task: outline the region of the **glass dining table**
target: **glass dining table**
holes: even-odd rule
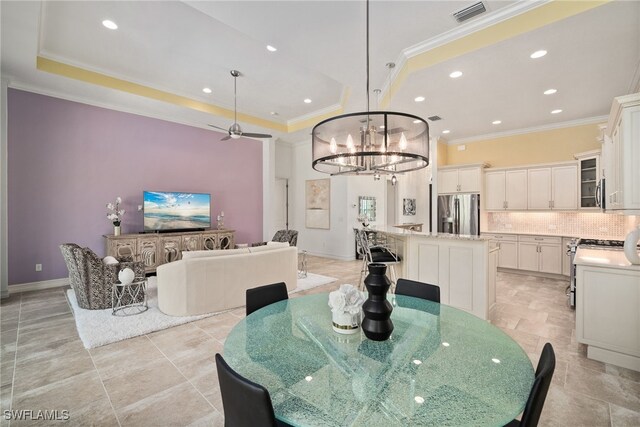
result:
[[[272,304],[254,312],[238,323],[225,340],[224,356],[231,367],[243,376],[266,387],[270,391],[276,418],[294,426],[406,426],[420,425],[443,426],[501,426],[512,420],[523,410],[534,380],[534,371],[528,356],[515,341],[495,326],[464,311],[422,299],[398,295],[389,295],[394,308],[391,318],[394,324],[394,330],[389,340],[381,342],[371,341],[361,332],[347,336],[333,331],[327,293],[298,297]]]

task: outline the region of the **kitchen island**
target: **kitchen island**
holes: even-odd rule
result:
[[[489,247],[489,239],[482,236],[457,235],[438,233],[419,232],[393,227],[377,227],[372,229],[385,236],[387,240],[402,258],[402,264],[397,271],[398,277],[434,284],[440,286],[441,302],[471,313],[483,319],[489,319],[489,312],[495,301],[495,283],[498,249]]]
[[[633,265],[625,258],[624,251],[578,248],[575,258],[576,272],[576,333],[577,341],[588,345],[587,352],[588,358],[640,371],[640,300],[640,265]]]

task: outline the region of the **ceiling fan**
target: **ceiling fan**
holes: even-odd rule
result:
[[[220,140],[223,141],[233,138],[233,139],[237,139],[243,136],[253,138],[272,138],[272,135],[267,134],[255,133],[243,132],[240,126],[237,122],[237,99],[236,88],[237,78],[242,74],[236,70],[231,70],[230,73],[234,78],[234,123],[228,128],[230,129],[225,129],[215,125],[209,124],[209,126],[228,132],[228,135]]]

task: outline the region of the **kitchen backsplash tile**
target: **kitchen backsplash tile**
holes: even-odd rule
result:
[[[488,212],[481,231],[488,232],[529,233],[552,234],[580,237],[623,239],[630,230],[640,224],[640,216],[627,216],[615,214],[576,212]]]

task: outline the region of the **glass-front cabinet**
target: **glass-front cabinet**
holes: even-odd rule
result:
[[[596,150],[577,154],[575,156],[579,163],[579,209],[600,209],[596,204],[596,192],[598,184],[600,180],[600,150]]]

